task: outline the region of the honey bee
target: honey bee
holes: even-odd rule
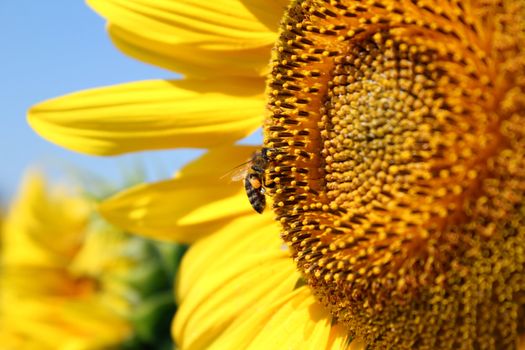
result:
[[[265,187],[266,187],[264,173],[269,161],[268,152],[268,148],[262,148],[261,150],[254,153],[250,161],[240,166],[240,167],[232,177],[232,180],[237,181],[244,178],[244,187],[250,203],[254,210],[259,213],[263,212],[266,206]]]

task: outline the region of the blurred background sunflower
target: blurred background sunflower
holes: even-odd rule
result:
[[[172,349],[168,329],[175,306],[172,294],[172,283],[184,246],[166,244],[162,245],[131,235],[104,222],[94,210],[96,204],[87,194],[71,183],[50,184],[39,171],[33,170],[26,175],[16,196],[10,205],[3,221],[0,239],[0,325],[0,343],[3,349],[101,349],[111,348],[132,349]]]

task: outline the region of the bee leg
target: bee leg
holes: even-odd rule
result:
[[[267,188],[274,188],[276,185],[276,183],[272,181],[267,182],[266,179],[263,178],[263,186]]]

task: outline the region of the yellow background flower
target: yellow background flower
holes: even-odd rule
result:
[[[42,176],[35,172],[29,174],[25,180],[20,194],[10,209],[3,227],[0,274],[0,341],[3,349],[86,349],[105,348],[119,344],[131,336],[132,329],[126,317],[130,306],[125,294],[130,292],[121,281],[128,271],[132,261],[122,255],[124,236],[118,231],[111,229],[93,231],[88,224],[92,209],[89,202],[63,188],[56,188],[49,191]]]
[[[84,192],[65,183],[59,186],[50,186],[39,172],[33,171],[27,175],[17,198],[10,207],[1,232],[0,273],[0,347],[5,350],[32,349],[106,349],[110,348],[137,349],[147,348],[164,349],[173,347],[169,331],[170,320],[175,310],[172,285],[184,247],[166,243],[161,246],[155,242],[131,235],[107,224],[94,212],[95,204]]]

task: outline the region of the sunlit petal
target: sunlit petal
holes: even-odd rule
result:
[[[102,203],[100,210],[105,217],[114,224],[132,231],[156,238],[190,242],[207,235],[225,225],[233,218],[253,211],[244,192],[244,187],[239,183],[233,183],[220,175],[227,175],[229,170],[242,163],[248,158],[253,151],[252,147],[233,147],[217,148],[185,167],[174,179],[151,184],[142,184],[127,190],[109,199]],[[228,153],[228,157],[223,156]]]
[[[251,314],[231,327],[208,348],[211,349],[307,349],[347,349],[346,333],[343,327],[333,325],[328,313],[318,304],[307,287],[301,287],[277,300],[273,304],[266,306]]]
[[[274,251],[261,253],[251,257],[247,256],[238,260],[238,264],[226,266],[214,275],[209,275],[192,286],[191,293],[182,305],[177,314],[174,329],[175,335],[182,349],[201,349],[206,347],[238,318],[245,319],[251,314],[267,307],[275,300],[291,291],[298,278],[298,275],[285,252]]]
[[[248,348],[253,350],[258,349],[262,350],[270,348],[281,349],[313,350],[324,349],[347,349],[346,330],[343,326],[332,325],[332,320],[328,313],[315,299],[308,287],[301,287],[292,294],[289,300],[284,302],[277,312],[267,314],[267,322],[257,335]]]
[[[226,75],[257,76],[262,74],[269,60],[270,49],[277,35],[277,29],[285,1],[281,0],[267,1],[248,1],[230,0],[210,1],[188,0],[183,1],[113,0],[88,0],[89,4],[109,21],[109,32],[114,42],[123,52],[141,60],[181,73],[195,76]]]
[[[89,90],[68,95],[47,101],[35,106],[30,110],[28,118],[30,124],[42,136],[60,145],[80,152],[99,155],[109,155],[151,149],[166,149],[182,147],[204,148],[233,142],[248,135],[260,126],[264,111],[262,95],[263,79],[233,78],[223,79],[159,81],[145,81]]]
[[[183,265],[178,276],[176,292],[178,301],[182,302],[184,298],[190,294],[195,285],[199,283],[209,275],[220,274],[222,269],[233,261],[237,261],[241,258],[250,257],[259,253],[281,251],[281,243],[278,232],[278,225],[272,218],[271,214],[256,215],[253,211],[233,219],[226,225],[204,239],[198,241],[186,254],[183,261]],[[239,269],[243,268],[236,264]]]
[[[67,263],[68,259],[75,253],[79,245],[78,235],[87,223],[87,217],[90,207],[87,201],[63,191],[57,187],[50,193],[46,187],[43,176],[34,170],[26,175],[19,195],[11,206],[8,216],[3,228],[3,248],[10,248],[2,250],[2,260],[4,264],[15,265],[21,264],[36,265],[51,267],[60,267]],[[41,227],[52,227],[54,239],[50,240],[47,231]]]

